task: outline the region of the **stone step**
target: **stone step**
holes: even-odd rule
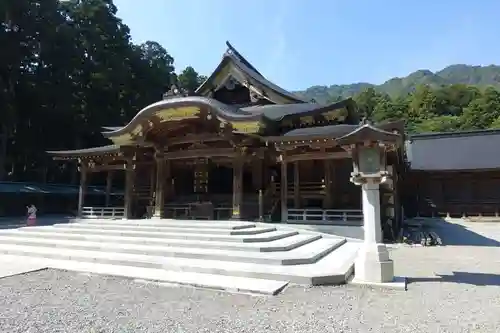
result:
[[[12,249],[16,251],[21,251],[47,255],[51,255],[55,253],[64,253],[64,255],[79,254],[85,252],[89,255],[106,255],[110,258],[121,258],[128,256],[133,260],[137,256],[145,256],[163,258],[169,257],[199,259],[274,265],[297,265],[314,263],[346,242],[345,239],[322,238],[289,251],[273,252],[256,252],[236,251],[217,249],[208,249],[193,247],[176,247],[110,243],[103,243],[83,241],[58,241],[49,239],[45,241],[41,240],[32,245],[5,243],[0,240],[0,251],[9,254],[17,254],[8,252]]]
[[[249,293],[263,295],[275,295],[285,288],[288,283],[287,281],[252,278],[229,276],[225,276],[203,273],[171,271],[156,268],[147,268],[84,262],[70,260],[42,259],[44,265],[51,268],[82,272],[125,277],[144,280],[149,280],[180,285],[184,285],[225,291]],[[8,259],[40,264],[41,260],[22,256],[3,255]]]
[[[52,226],[41,226],[39,227],[24,227],[19,229],[19,231],[30,233],[43,233],[49,236],[55,233],[60,234],[76,235],[81,237],[85,235],[99,235],[104,237],[111,236],[119,236],[158,239],[179,239],[192,240],[215,241],[247,243],[256,242],[268,242],[299,234],[294,230],[277,230],[254,234],[247,234],[237,235],[223,234],[203,233],[201,229],[197,229],[198,233],[188,233],[180,231],[176,232],[161,232],[125,230],[104,230],[92,228],[91,229],[79,228],[64,228]],[[0,234],[7,232],[2,230]]]
[[[229,235],[249,235],[265,233],[272,231],[276,231],[276,227],[255,227],[235,230],[231,229],[209,228],[190,226],[185,227],[155,226],[124,226],[112,224],[99,224],[77,223],[73,223],[69,224],[57,224],[52,226],[56,228],[67,230],[67,229],[80,230],[95,230],[104,231],[108,230],[113,231],[122,231],[145,232],[172,232],[212,234]]]
[[[191,220],[187,222],[174,219],[166,219],[126,220],[116,220],[94,219],[81,219],[76,221],[78,224],[99,225],[109,226],[110,225],[122,226],[143,227],[143,226],[150,227],[162,227],[195,228],[200,227],[214,229],[227,229],[236,230],[256,227],[256,224],[252,222],[226,221],[215,220],[211,221],[203,220]]]
[[[318,261],[312,264],[296,265],[290,266],[257,264],[211,260],[182,258],[167,258],[154,256],[113,253],[108,253],[92,251],[73,250],[61,251],[61,249],[0,244],[0,253],[7,255],[25,256],[27,260],[48,261],[46,260],[60,260],[68,262],[101,264],[122,267],[129,267],[126,269],[148,268],[164,269],[168,271],[193,272],[211,274],[216,274],[222,276],[233,276],[257,278],[286,281],[302,284],[344,284],[352,273],[354,260],[361,243],[347,242]]]
[[[347,242],[341,246],[313,264],[295,265],[290,266],[276,265],[260,265],[245,263],[232,263],[228,266],[226,262],[218,261],[194,259],[185,259],[169,258],[163,266],[164,269],[176,271],[191,271],[234,276],[255,277],[267,279],[283,280],[287,280],[293,283],[311,285],[340,284],[346,283],[353,272],[354,266],[353,264],[361,243]]]
[[[92,247],[100,248],[106,244],[122,245],[126,244],[171,247],[188,247],[220,249],[236,251],[263,252],[267,252],[288,251],[309,243],[321,238],[322,235],[298,234],[268,242],[239,243],[233,242],[210,241],[175,239],[142,238],[138,237],[111,236],[95,235],[81,235],[65,233],[50,233],[24,232],[16,230],[12,230],[4,232],[0,232],[0,243],[7,244],[32,245],[45,244],[57,247],[77,248],[81,241],[92,243]]]

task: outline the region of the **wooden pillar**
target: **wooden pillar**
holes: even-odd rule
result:
[[[133,198],[134,176],[134,167],[133,163],[130,159],[126,164],[125,175],[125,195],[124,202],[125,214],[124,219],[128,219],[132,218],[132,204]]]
[[[299,161],[295,161],[294,164],[294,208],[298,209],[299,207],[300,209],[300,180]]]
[[[172,180],[171,173],[171,160],[167,160],[163,163],[165,163],[165,173],[164,171],[165,178],[163,179],[164,185],[164,199],[163,197],[164,202],[169,200],[172,197],[171,194],[172,183],[171,178]]]
[[[233,163],[233,200],[232,215],[232,219],[240,219],[241,217],[242,194],[243,188],[243,159],[240,157],[236,157]]]
[[[329,177],[330,183],[330,208],[335,208],[335,207],[337,203],[337,195],[339,194],[337,186],[337,181],[336,170],[337,166],[335,162],[337,160],[331,160],[329,167],[330,169],[330,173],[329,171],[330,179]]]
[[[254,190],[260,190],[264,187],[262,185],[263,175],[263,160],[261,159],[255,159],[252,163],[252,182]]]
[[[259,221],[264,221],[264,217],[263,219],[264,213],[264,206],[263,197],[263,193],[262,189],[259,189],[258,192],[258,196],[259,214]]]
[[[162,151],[158,150],[155,152],[156,172],[156,178],[155,201],[155,206],[153,216],[153,218],[159,219],[163,218],[164,208],[164,195],[165,175],[164,177],[165,169],[165,164],[164,155]]]
[[[152,205],[154,201],[155,191],[156,183],[155,185],[156,179],[156,175],[155,168],[156,162],[153,162],[151,165],[150,172],[149,177],[150,175],[150,181],[149,179],[150,186],[149,193],[149,197],[151,204]]]
[[[111,170],[107,172],[106,185],[105,202],[105,206],[108,207],[110,206],[110,195],[112,187],[112,185],[113,171]]]
[[[285,222],[288,220],[287,215],[287,181],[288,183],[287,176],[287,163],[284,155],[282,155],[281,168],[281,182],[280,186],[281,192],[281,220]]]
[[[324,162],[324,174],[325,186],[325,190],[324,209],[328,209],[332,208],[332,180],[331,182],[332,177],[331,173],[332,169],[331,167],[332,163],[332,159],[325,159]]]
[[[83,215],[83,206],[87,183],[87,177],[88,167],[86,163],[87,162],[82,162],[80,166],[80,182],[79,191],[77,213],[80,219]]]

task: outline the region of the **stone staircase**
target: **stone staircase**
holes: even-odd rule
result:
[[[252,222],[224,221],[166,220],[81,220],[74,223],[57,224],[50,226],[28,227],[0,231],[0,253],[4,257],[19,257],[23,261],[43,261],[47,267],[160,281],[178,284],[261,294],[276,294],[289,283],[312,285],[345,283],[352,273],[354,259],[360,243],[349,242],[342,238],[295,230],[280,226]]]

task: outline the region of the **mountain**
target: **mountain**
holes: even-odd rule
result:
[[[349,97],[364,90],[369,87],[373,87],[380,92],[386,93],[392,96],[398,96],[412,92],[417,85],[424,84],[433,87],[437,87],[445,85],[460,84],[474,85],[483,87],[488,86],[494,86],[500,88],[500,66],[495,65],[483,66],[473,66],[461,64],[457,64],[446,67],[442,70],[435,73],[429,70],[419,70],[414,72],[403,78],[393,78],[380,85],[375,85],[368,83],[358,83],[341,85],[321,86],[313,86],[303,91],[296,92],[297,94],[310,99],[313,99],[320,103],[324,103],[334,101],[341,98]]]

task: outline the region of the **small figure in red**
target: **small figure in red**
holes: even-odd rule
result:
[[[36,217],[37,209],[34,204],[29,205],[31,206],[27,206],[27,225],[30,226],[34,226],[36,223]]]

